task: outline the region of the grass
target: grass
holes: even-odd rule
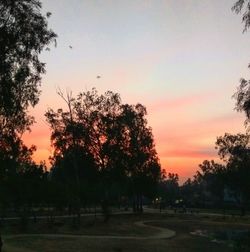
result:
[[[10,241],[11,247],[22,248],[26,251],[47,252],[68,252],[72,251],[77,252],[95,252],[100,251],[139,252],[149,252],[154,251],[159,252],[174,251],[208,251],[223,252],[230,251],[226,245],[222,244],[218,244],[212,243],[208,240],[206,238],[194,237],[187,235],[178,235],[177,237],[167,240],[149,240],[145,241],[131,240],[97,239],[71,238],[47,238],[29,237],[14,239]],[[2,252],[10,252],[11,250],[6,249]]]
[[[39,252],[56,252],[60,251],[65,252],[71,252],[69,251],[79,252],[83,251],[86,252],[109,251],[129,252],[127,251],[135,252],[144,252],[156,251],[160,252],[173,251],[173,252],[178,251],[230,251],[228,247],[222,244],[216,244],[209,242],[206,238],[191,237],[183,235],[167,240],[148,240],[146,241],[130,240],[96,239],[70,238],[46,238],[30,237],[20,238],[10,241],[12,246],[18,248],[22,247],[28,252],[28,250]],[[10,250],[5,250],[2,252],[10,252]]]
[[[135,226],[133,222],[143,220],[155,220],[151,223],[156,226],[168,228],[176,231],[176,236],[169,239],[158,239],[136,240],[130,239],[126,240],[118,239],[110,239],[96,238],[92,239],[80,237],[64,237],[52,236],[48,237],[38,236],[34,237],[30,236],[16,237],[5,239],[5,244],[3,252],[73,252],[95,252],[99,251],[110,252],[149,252],[153,251],[155,252],[200,251],[204,252],[208,251],[219,252],[233,251],[234,250],[225,243],[218,244],[213,242],[211,237],[203,237],[191,235],[190,232],[200,229],[209,231],[211,233],[230,229],[237,230],[250,229],[250,224],[246,223],[240,223],[242,219],[214,217],[183,215],[145,214],[141,216],[135,215],[126,215],[112,216],[108,222],[104,222],[100,217],[96,221],[91,217],[83,218],[81,226],[77,229],[74,229],[71,224],[72,220],[67,219],[65,224],[57,226],[55,232],[55,227],[50,228],[46,225],[45,220],[39,222],[35,224],[31,223],[26,233],[52,233],[100,235],[108,235],[145,236],[154,234],[158,231],[152,228],[144,228]],[[17,233],[12,222],[13,227],[8,229],[8,233]]]
[[[109,221],[105,222],[101,216],[94,218],[94,216],[87,216],[81,218],[81,225],[76,225],[73,218],[67,218],[65,219],[57,218],[53,224],[48,223],[46,219],[42,219],[34,223],[31,219],[25,229],[21,228],[19,221],[11,221],[7,223],[1,227],[2,233],[6,235],[17,234],[65,234],[88,235],[121,235],[142,236],[149,235],[155,230],[151,228],[145,228],[134,225],[134,222],[143,220],[148,218],[144,216],[138,215],[117,215],[111,217]]]

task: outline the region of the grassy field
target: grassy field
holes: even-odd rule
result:
[[[12,223],[8,228],[7,225],[1,229],[4,237],[4,245],[3,252],[62,252],[78,252],[82,251],[87,252],[107,251],[114,252],[122,252],[129,251],[144,252],[154,251],[159,252],[174,251],[210,251],[220,252],[227,251],[250,251],[248,250],[236,250],[232,248],[233,243],[224,235],[229,232],[245,231],[250,229],[250,225],[246,219],[237,218],[230,218],[186,215],[145,214],[143,215],[122,215],[112,216],[108,222],[104,222],[99,216],[95,221],[93,217],[87,217],[82,219],[81,226],[77,228],[72,224],[72,220],[68,219],[65,223],[61,220],[57,220],[54,226],[49,226],[45,220],[34,223],[31,222],[26,231],[24,232],[25,236],[11,236],[11,234],[17,234],[18,223]],[[168,239],[156,239],[137,240],[132,237],[142,237],[157,234],[158,230],[152,227],[137,227],[134,223],[138,221],[148,221],[151,220],[150,225],[156,226],[169,229],[176,231],[176,236]],[[91,238],[81,237],[80,234],[85,235],[104,235],[131,236],[131,239],[118,239],[97,237]],[[207,235],[194,235],[190,233],[199,230],[204,231]],[[32,236],[32,234],[40,234],[42,235]],[[48,237],[44,234],[53,234]]]
[[[120,252],[131,251],[145,252],[156,251],[157,252],[174,251],[230,251],[229,248],[224,245],[211,243],[204,238],[199,238],[186,236],[182,235],[168,240],[151,240],[145,241],[131,240],[123,241],[125,240],[101,239],[92,240],[94,239],[72,238],[33,238],[35,237],[27,238],[22,238],[16,239],[11,241],[12,248],[22,248],[20,251],[54,252],[59,251],[68,252],[73,251],[78,252],[83,251],[87,252],[108,251]],[[13,251],[6,248],[3,252]],[[20,250],[16,250],[17,252]]]

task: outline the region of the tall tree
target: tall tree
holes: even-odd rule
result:
[[[47,18],[51,15],[48,12],[45,16],[41,14],[41,2],[37,0],[2,0],[0,3],[0,90],[0,149],[1,155],[5,154],[5,158],[15,159],[16,149],[22,148],[23,144],[20,137],[25,131],[30,129],[30,125],[34,122],[34,118],[28,115],[28,107],[36,105],[38,101],[40,92],[39,88],[41,79],[41,75],[45,72],[45,64],[39,60],[39,55],[43,49],[48,47],[51,42],[55,41],[56,35],[52,30],[48,29]]]
[[[246,134],[239,133],[235,135],[233,134],[225,133],[224,136],[217,137],[216,143],[216,147],[214,148],[218,149],[218,153],[221,159],[225,161],[231,161],[231,159],[239,158],[247,152],[249,147],[250,142],[250,135]]]
[[[103,95],[99,95],[95,88],[90,91],[81,93],[75,98],[70,99],[70,105],[67,112],[61,109],[55,111],[51,109],[47,111],[46,116],[52,130],[51,141],[54,148],[54,154],[52,158],[52,163],[55,170],[62,170],[62,164],[66,164],[67,159],[66,169],[72,173],[77,169],[77,175],[81,173],[84,177],[80,177],[80,184],[90,181],[88,174],[95,174],[98,181],[93,181],[92,185],[99,183],[102,188],[102,197],[107,198],[118,198],[123,194],[128,192],[128,186],[131,185],[131,193],[141,197],[144,194],[150,194],[151,190],[156,184],[160,175],[160,167],[155,147],[151,128],[147,127],[147,122],[145,118],[146,108],[139,104],[134,106],[122,103],[119,95],[110,91],[107,92]],[[90,173],[80,171],[94,170],[95,168],[96,172]],[[70,167],[76,167],[73,171]]]
[[[226,135],[218,139],[217,140],[217,145],[219,148],[219,153],[222,157],[229,156],[227,166],[229,173],[228,179],[232,189],[238,193],[238,201],[241,201],[242,207],[242,213],[244,213],[245,206],[248,201],[249,203],[250,195],[250,189],[249,185],[250,171],[249,169],[250,165],[250,156],[249,135],[239,134],[235,135]],[[250,130],[249,124],[250,122],[250,81],[243,78],[240,80],[240,84],[234,96],[236,100],[236,104],[235,108],[237,111],[244,112],[246,116],[245,125],[248,126],[248,130]],[[238,14],[243,12],[242,17],[242,22],[244,23],[244,27],[243,32],[245,32],[249,29],[250,25],[250,0],[238,0],[231,9]],[[250,69],[250,64],[248,66]]]
[[[150,129],[147,124],[146,116],[147,112],[145,107],[140,104],[135,105],[135,106],[127,104],[123,106],[123,115],[125,123],[127,129],[128,137],[127,161],[127,165],[128,175],[130,182],[130,188],[132,193],[134,197],[134,211],[142,211],[142,205],[143,195],[151,197],[153,196],[149,194],[156,192],[156,186],[160,179],[161,171],[159,162],[157,154],[155,147],[154,140],[151,127]]]
[[[241,112],[241,111],[245,112],[246,116],[246,119],[245,124],[247,125],[250,121],[250,81],[243,78],[241,78],[240,83],[234,95],[234,97],[236,100],[236,107],[235,105],[236,110]],[[242,17],[242,21],[244,25],[243,33],[244,32],[245,32],[249,29],[250,25],[250,1],[248,0],[239,0],[237,1],[236,1],[232,8],[232,9],[235,13],[239,14],[243,12]],[[250,63],[249,66],[250,68]]]
[[[205,200],[211,201],[218,205],[218,204],[222,204],[224,195],[225,179],[225,166],[217,163],[212,160],[211,161],[205,160],[199,166],[201,171],[197,171],[197,172],[194,178],[196,185],[198,185],[199,189],[199,193],[202,199]]]
[[[161,200],[169,205],[173,205],[180,195],[179,190],[180,189],[179,186],[178,181],[179,183],[179,178],[178,174],[170,173],[169,172],[166,176],[164,173],[164,178],[163,176],[162,180],[159,185],[159,193],[161,197]]]
[[[249,170],[250,164],[250,136],[246,134],[240,134],[234,135],[226,133],[224,136],[217,138],[216,145],[220,157],[225,161],[226,161],[225,182],[228,188],[234,193],[234,197],[242,208],[242,214],[244,214],[245,208],[248,203],[250,199],[250,186],[249,182],[250,176],[250,168]]]
[[[12,124],[17,132],[24,132],[33,120],[27,115],[27,109],[29,105],[33,106],[37,104],[39,95],[39,87],[41,76],[45,71],[45,64],[39,60],[39,55],[43,49],[49,45],[51,41],[55,40],[56,34],[52,31],[48,29],[47,17],[51,15],[48,12],[46,17],[41,14],[41,5],[40,1],[34,0],[8,0],[0,2],[0,53],[0,106],[1,130],[7,129]]]
[[[81,201],[88,201],[92,198],[100,198],[107,194],[115,179],[110,180],[111,174],[115,174],[114,169],[115,159],[111,158],[111,154],[114,158],[114,149],[117,144],[116,135],[120,134],[116,126],[120,103],[120,99],[119,95],[112,92],[107,92],[103,95],[99,95],[95,89],[91,89],[93,90],[81,93],[75,98],[69,98],[64,99],[67,103],[68,107],[67,111],[60,109],[56,111],[51,109],[47,111],[46,116],[52,130],[51,139],[52,146],[54,147],[54,154],[51,160],[53,167],[53,175],[60,174],[59,180],[66,180],[69,190],[74,193],[70,197],[80,196],[74,189],[78,183],[81,189]],[[63,97],[61,91],[59,96]],[[88,190],[92,187],[92,191]],[[102,187],[102,191],[98,190]],[[95,195],[99,191],[99,195]]]
[[[237,14],[241,13],[243,10],[242,19],[243,24],[244,22],[244,27],[243,32],[246,32],[250,26],[250,1],[248,0],[237,0],[234,4],[232,8],[232,12],[233,11]]]
[[[200,180],[196,180],[197,176],[195,175],[193,180],[189,178],[184,182],[182,186],[180,186],[180,192],[181,196],[188,207],[195,207],[199,206],[200,200],[200,196],[201,192],[200,187]]]
[[[240,80],[240,84],[238,87],[236,93],[232,96],[236,99],[236,103],[235,107],[237,111],[242,112],[242,111],[244,112],[246,116],[245,125],[248,125],[250,121],[250,80],[247,80],[243,78]]]

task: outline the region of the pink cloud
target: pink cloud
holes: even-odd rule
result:
[[[23,139],[27,145],[30,145],[35,144],[42,148],[50,148],[50,132],[48,127],[34,127],[34,129],[30,132],[28,132],[23,135]]]
[[[186,96],[180,97],[179,97],[172,99],[161,100],[156,102],[149,106],[149,110],[153,112],[153,111],[170,110],[182,108],[185,108],[189,106],[196,105],[199,103],[207,101],[215,98],[218,94],[214,92],[205,92],[207,93],[194,94]]]
[[[197,105],[201,104],[205,101],[213,100],[212,98],[217,97],[217,93],[208,92],[201,94],[195,94],[179,98],[159,101],[149,106],[149,115],[148,117],[149,125],[152,126],[156,144],[162,166],[170,172],[177,172],[183,179],[193,175],[198,168],[198,164],[205,159],[217,159],[216,150],[214,149],[216,137],[222,135],[226,132],[236,133],[240,131],[244,131],[244,115],[234,112],[213,117],[213,115],[204,115],[204,117],[196,117],[195,112],[191,117],[189,112],[197,110]],[[45,119],[41,116],[44,112],[42,108],[33,112],[36,116],[38,123],[32,127],[32,132],[24,134],[24,140],[27,145],[37,144],[37,151],[34,155],[34,159],[38,162],[41,160],[47,160],[52,150],[50,146],[50,132],[49,128],[44,121]],[[59,107],[56,104],[55,108]]]
[[[219,160],[215,146],[216,137],[223,135],[226,131],[234,134],[240,132],[246,131],[243,124],[244,120],[244,115],[233,112],[213,117],[202,119],[184,118],[180,118],[174,123],[175,119],[170,122],[172,123],[164,123],[160,124],[159,122],[163,120],[166,121],[173,119],[166,116],[166,120],[163,118],[159,118],[159,121],[155,121],[151,120],[151,125],[153,125],[153,130],[155,138],[156,146],[161,162],[163,168],[164,168],[171,172],[177,172],[183,179],[192,176],[197,170],[200,163],[206,159],[210,160],[212,159]]]
[[[193,176],[199,168],[199,166],[197,165],[201,164],[204,159],[202,158],[187,158],[185,157],[181,158],[177,157],[167,158],[162,157],[161,160],[161,165],[167,172],[176,173],[179,175],[180,181],[181,184],[185,182],[188,178],[192,178]]]
[[[209,159],[213,158],[218,155],[217,154],[216,149],[215,151],[212,147],[211,149],[207,148],[195,148],[189,149],[175,148],[172,148],[168,149],[162,150],[158,153],[163,157],[175,157],[184,158],[182,157],[189,158],[200,158]]]

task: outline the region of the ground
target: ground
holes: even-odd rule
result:
[[[215,216],[196,214],[164,214],[148,213],[140,215],[113,215],[106,223],[101,216],[95,217],[91,216],[82,217],[81,225],[76,228],[72,219],[57,219],[53,225],[47,223],[47,219],[42,219],[35,223],[31,220],[25,231],[21,230],[17,221],[7,222],[2,225],[2,234],[4,241],[3,252],[72,252],[95,252],[99,251],[110,252],[143,252],[190,251],[214,252],[233,251],[250,251],[248,250],[237,250],[232,247],[236,245],[237,240],[231,239],[228,234],[250,231],[250,223],[248,218]]]

